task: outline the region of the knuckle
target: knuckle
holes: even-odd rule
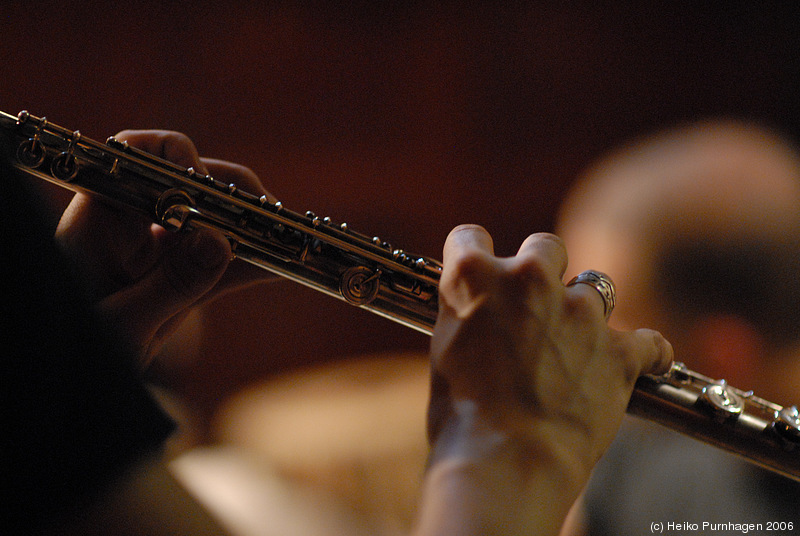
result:
[[[174,131],[162,131],[161,138],[162,149],[165,156],[172,154],[196,154],[196,148],[194,142],[185,134]]]
[[[539,258],[531,256],[527,256],[523,257],[519,257],[514,267],[511,272],[519,279],[533,283],[544,283],[547,279],[547,272],[543,263]]]
[[[254,194],[264,194],[271,203],[277,202],[277,198],[265,189],[261,180],[254,170],[246,166],[237,163],[215,158],[201,157],[200,160],[214,177],[218,178],[223,181],[236,185],[237,187],[245,189]]]
[[[509,269],[504,274],[504,279],[506,286],[526,294],[541,294],[554,293],[557,289],[558,282],[551,277],[544,263],[538,257],[528,256],[516,257]]]
[[[459,281],[475,281],[481,279],[485,275],[488,262],[486,255],[476,250],[463,250],[458,253],[452,258],[448,264],[447,279],[443,274],[442,285],[446,286]]]
[[[237,163],[230,163],[232,169],[237,173],[252,179],[257,179],[257,175],[251,168],[241,164]]]
[[[155,132],[164,144],[177,145],[181,146],[184,145],[194,145],[188,135],[177,131],[169,130],[156,130]]]
[[[117,139],[125,141],[131,146],[186,167],[201,165],[195,144],[187,135],[180,132],[169,130],[124,130],[116,135]]]
[[[230,164],[232,172],[245,185],[250,187],[261,186],[261,181],[257,174],[249,167],[235,163]]]

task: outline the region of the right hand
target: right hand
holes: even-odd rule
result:
[[[604,319],[602,301],[596,290],[585,284],[566,287],[562,282],[568,259],[561,239],[549,234],[530,235],[513,258],[495,258],[491,238],[480,226],[462,226],[451,232],[445,244],[438,319],[431,345],[433,385],[428,427],[433,449],[426,485],[421,528],[444,534],[557,534],[566,514],[584,486],[595,463],[610,444],[620,424],[637,378],[642,374],[667,372],[672,360],[672,347],[655,331],[618,332],[610,329]]]

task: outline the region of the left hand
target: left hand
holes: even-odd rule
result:
[[[77,194],[62,215],[56,233],[56,240],[69,257],[75,260],[101,313],[140,354],[143,366],[147,364],[166,338],[172,333],[191,306],[218,295],[225,290],[269,277],[266,272],[240,266],[226,273],[231,257],[230,245],[221,234],[205,229],[189,232],[170,232],[140,214],[117,207],[89,195]],[[233,163],[200,157],[193,142],[183,134],[169,131],[125,131],[115,136],[130,145],[187,168],[191,167],[255,194],[265,194],[274,201],[251,170]]]

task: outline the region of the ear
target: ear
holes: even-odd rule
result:
[[[692,324],[690,336],[692,343],[692,352],[701,366],[708,369],[696,371],[717,379],[724,379],[739,388],[747,390],[754,381],[766,350],[764,337],[760,334],[753,324],[736,315],[719,314],[702,317]]]

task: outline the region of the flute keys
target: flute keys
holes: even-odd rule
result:
[[[711,385],[706,386],[702,391],[701,398],[711,409],[713,414],[720,420],[724,421],[729,420],[734,420],[740,416],[745,408],[745,403],[744,399],[729,388],[725,380],[721,380]]]
[[[354,305],[364,305],[373,301],[378,294],[381,274],[380,270],[375,271],[363,266],[356,266],[350,268],[343,273],[340,280],[340,293],[345,300]]]
[[[40,166],[43,162],[46,156],[46,150],[41,140],[41,135],[47,124],[47,120],[43,117],[40,121],[32,138],[31,138],[19,145],[17,152],[17,157],[20,162],[26,166],[33,168]],[[18,116],[17,121],[17,125],[21,125],[28,121],[30,116],[27,112],[23,111]]]
[[[41,165],[45,158],[46,154],[44,147],[40,141],[34,138],[32,138],[20,144],[20,145],[17,151],[17,159],[24,165],[31,168],[35,168]]]
[[[72,181],[77,176],[78,168],[77,160],[73,154],[69,152],[63,152],[53,159],[51,166],[51,173],[54,177],[67,182]]]
[[[790,407],[785,407],[776,413],[776,419],[774,424],[774,428],[781,437],[789,441],[795,445],[800,445],[800,412],[795,405]]]

